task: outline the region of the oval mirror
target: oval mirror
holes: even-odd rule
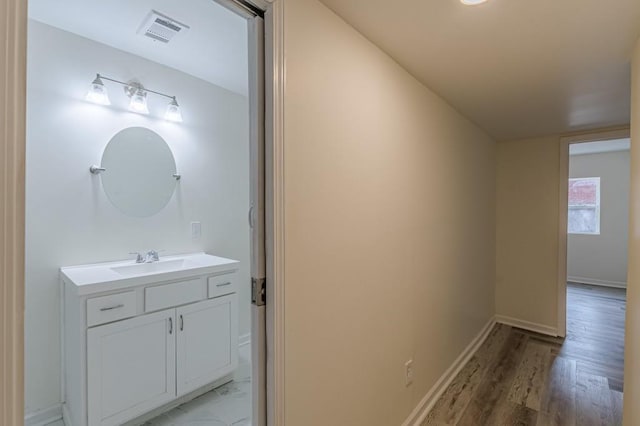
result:
[[[127,215],[138,217],[146,217],[156,214],[164,208],[171,198],[176,186],[176,164],[170,148],[161,136],[151,130],[140,127],[130,127],[118,132],[109,142],[104,151],[101,164],[105,171],[101,173],[104,190],[112,204]]]

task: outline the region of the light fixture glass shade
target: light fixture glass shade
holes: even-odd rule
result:
[[[183,120],[179,105],[175,97],[174,96],[168,105],[166,110],[165,117],[166,120],[176,122],[182,122]]]
[[[139,113],[145,114],[149,114],[149,111],[147,103],[147,93],[141,89],[138,89],[131,97],[129,108],[132,111]]]
[[[109,99],[107,90],[99,74],[98,74],[91,84],[89,89],[86,95],[86,100],[99,104],[104,105],[110,105],[110,101]]]
[[[486,1],[488,0],[461,0],[462,3],[466,5],[472,5],[470,6],[477,5],[487,2]]]

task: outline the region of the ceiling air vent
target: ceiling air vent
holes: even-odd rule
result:
[[[190,27],[154,10],[152,10],[146,17],[138,31],[138,33],[157,41],[168,43],[179,33],[185,33]]]

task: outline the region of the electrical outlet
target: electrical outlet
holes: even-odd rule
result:
[[[201,222],[191,222],[191,235],[193,240],[197,240],[200,239],[202,234],[201,229]]]
[[[413,360],[408,360],[405,364],[405,386],[410,386],[413,382]]]

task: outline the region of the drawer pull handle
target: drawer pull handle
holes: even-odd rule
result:
[[[173,322],[171,317],[169,317],[169,334],[172,334],[173,330]]]
[[[184,320],[183,315],[180,315],[180,331],[183,331],[184,329]]]
[[[232,284],[231,282],[227,282],[223,283],[220,283],[215,286],[220,287],[228,286]]]
[[[108,311],[117,309],[122,308],[126,305],[122,304],[119,304],[119,305],[108,307],[101,308],[100,311],[105,312],[103,311]]]

